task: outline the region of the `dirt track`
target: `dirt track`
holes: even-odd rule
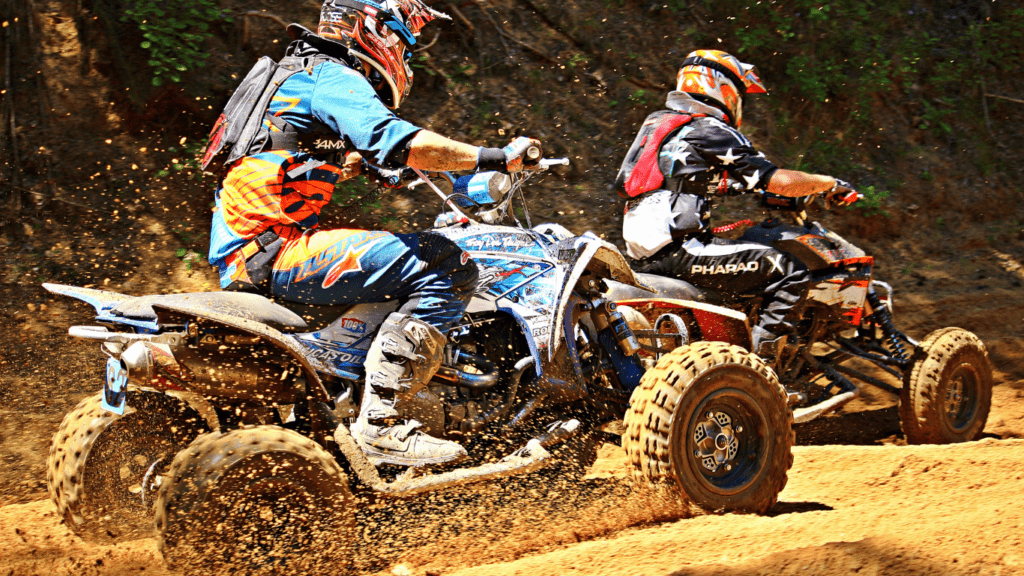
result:
[[[383,532],[360,559],[360,572],[390,574],[712,575],[717,574],[1024,574],[1020,497],[1024,475],[1024,215],[1016,172],[983,176],[946,170],[966,162],[958,139],[943,134],[940,150],[896,99],[878,108],[886,116],[887,162],[853,171],[881,190],[895,187],[888,217],[835,213],[821,218],[828,225],[845,220],[837,230],[878,258],[877,276],[897,288],[897,325],[916,338],[942,326],[960,326],[977,333],[985,342],[997,371],[993,406],[984,440],[958,446],[904,446],[892,398],[870,388],[841,414],[798,429],[795,463],[779,503],[768,516],[706,515],[629,489],[621,448],[606,445],[590,479],[575,488],[531,482],[485,487],[367,512],[365,519]],[[62,526],[45,494],[46,449],[62,418],[83,396],[95,393],[103,375],[103,359],[97,349],[66,337],[67,326],[90,323],[90,309],[45,294],[38,284],[48,278],[136,294],[208,290],[217,283],[211,271],[188,265],[177,251],[206,250],[208,184],[153,179],[131,193],[122,180],[157,171],[174,157],[160,141],[111,102],[123,88],[88,62],[102,56],[101,46],[78,44],[79,15],[41,1],[46,16],[38,30],[50,45],[42,70],[60,117],[25,121],[37,106],[24,99],[18,117],[37,159],[54,158],[53,177],[64,190],[44,212],[17,222],[25,231],[0,238],[6,260],[0,273],[0,486],[0,575],[169,574],[152,539],[108,547],[86,544]],[[467,72],[453,83],[446,74],[420,73],[411,115],[447,135],[500,143],[493,133],[519,127],[574,157],[568,176],[530,194],[532,211],[580,232],[589,228],[614,240],[619,235],[621,204],[606,187],[645,110],[626,111],[626,97],[644,94],[629,82],[614,82],[612,93],[593,89],[614,76],[596,63],[581,82],[559,76],[488,77],[478,89],[462,64],[465,45],[444,39],[433,49],[435,65]],[[600,19],[603,10],[613,14],[602,30],[643,66],[620,59],[632,75],[661,83],[660,72],[643,68],[662,59],[656,31],[646,19],[620,19],[621,5],[604,2],[584,11],[561,5],[569,15]],[[776,144],[769,152],[791,162],[829,122],[827,115],[806,113],[793,124],[808,127],[796,143],[756,101],[747,114],[758,144]],[[1019,169],[1019,106],[1006,103],[981,139],[962,142],[997,142],[999,162]],[[393,205],[418,230],[434,220],[422,197],[396,196]],[[502,94],[511,85],[534,108],[494,108],[478,94]],[[161,122],[179,117],[179,103],[172,98],[150,113]],[[562,51],[563,36],[551,34],[557,45],[538,35],[534,47]],[[999,90],[1014,95],[1020,79],[1003,77]],[[679,21],[658,18],[666,33],[679,34]],[[1007,179],[1014,191],[990,198]],[[751,215],[717,214],[723,223]],[[221,2],[250,11],[253,2]],[[578,146],[563,145],[571,129]],[[486,27],[482,13],[465,11]],[[303,19],[315,16],[296,2]],[[523,3],[509,3],[519,19]],[[716,22],[709,38],[723,36]]]
[[[1011,574],[1024,570],[1022,547],[1024,514],[1019,507],[1019,495],[1024,485],[1024,440],[987,440],[956,446],[798,447],[790,482],[772,513],[766,517],[732,515],[687,517],[686,510],[674,511],[685,518],[632,527],[643,520],[628,510],[642,511],[650,504],[642,494],[610,496],[619,506],[586,506],[578,510],[564,510],[541,525],[522,526],[529,533],[475,534],[468,552],[447,543],[409,545],[392,560],[385,572],[400,574],[632,574]],[[49,501],[0,508],[0,574],[167,574],[153,540],[142,540],[115,547],[89,546],[60,525]],[[625,462],[616,447],[606,446],[587,486],[620,482]],[[563,543],[575,531],[578,537],[595,539],[574,543]],[[491,514],[513,513],[514,501],[503,510],[488,509]]]
[[[705,515],[656,495],[631,489],[621,447],[606,444],[587,481],[576,486],[531,479],[465,490],[367,510],[360,519],[378,533],[376,541],[363,543],[357,573],[433,575],[576,574],[1007,574],[1024,573],[1024,515],[1018,503],[1024,486],[1024,339],[1018,328],[1024,303],[1016,270],[1008,270],[981,254],[956,266],[931,267],[926,259],[919,273],[894,272],[916,256],[903,250],[884,276],[909,285],[897,301],[898,325],[918,338],[940,326],[957,325],[976,332],[985,341],[996,370],[992,412],[982,441],[952,446],[905,446],[893,398],[870,387],[840,414],[797,427],[797,447],[788,485],[769,516]],[[169,574],[151,538],[111,547],[86,544],[62,526],[45,494],[45,449],[63,414],[100,382],[102,363],[95,351],[61,335],[68,325],[89,322],[88,310],[23,292],[17,326],[5,349],[10,365],[17,367],[5,406],[0,406],[0,450],[5,462],[0,512],[0,575]],[[181,283],[191,289],[202,289],[200,276]]]

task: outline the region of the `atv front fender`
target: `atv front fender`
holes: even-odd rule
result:
[[[563,320],[571,297],[579,280],[585,271],[590,271],[600,278],[608,279],[651,292],[655,292],[638,279],[626,260],[615,246],[596,237],[585,235],[577,239],[577,246],[585,242],[584,246],[579,250],[570,270],[563,282],[558,305],[550,325],[551,341],[548,350],[549,360],[553,359],[562,337],[571,337],[562,333]]]

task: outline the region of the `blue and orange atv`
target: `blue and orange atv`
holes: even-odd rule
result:
[[[790,337],[772,366],[787,393],[795,424],[833,412],[857,397],[863,383],[898,396],[901,425],[908,444],[964,442],[979,438],[985,426],[992,399],[992,371],[984,343],[971,332],[953,326],[936,330],[919,342],[894,327],[892,287],[873,278],[874,258],[817,222],[807,222],[806,205],[813,199],[803,198],[783,209],[792,219],[791,224],[774,217],[748,228],[740,239],[773,246],[807,265],[813,278],[799,317],[796,335]],[[751,342],[750,320],[756,318],[760,301],[750,295],[727,295],[699,288],[682,280],[638,273],[637,279],[658,291],[657,296],[612,281],[609,296],[626,316],[646,352],[649,368],[641,386],[633,395],[624,443],[634,462],[657,469],[666,458],[653,438],[697,429],[689,449],[677,457],[689,459],[692,467],[702,466],[702,476],[712,480],[723,466],[736,463],[711,449],[701,430],[721,430],[718,414],[695,412],[696,424],[673,423],[669,432],[658,419],[660,397],[679,403],[698,393],[702,377],[696,365],[726,343],[750,349]],[[778,210],[778,204],[762,199],[764,207]],[[877,370],[854,365],[857,360],[872,364]]]
[[[396,300],[344,306],[310,306],[271,300],[256,293],[218,292],[132,296],[93,289],[47,284],[47,290],[87,302],[96,309],[96,325],[70,327],[70,335],[99,344],[107,360],[107,377],[101,389],[66,416],[51,445],[47,477],[51,498],[68,527],[83,538],[107,542],[155,535],[164,559],[188,573],[219,573],[220,567],[275,573],[339,573],[359,550],[361,502],[393,499],[520,475],[557,472],[576,480],[596,457],[598,441],[618,432],[631,395],[644,377],[636,340],[613,302],[603,295],[609,282],[640,286],[624,257],[613,246],[590,233],[576,235],[555,224],[532,225],[521,188],[528,175],[476,174],[470,176],[432,175],[449,193],[421,174],[450,208],[438,219],[435,232],[453,240],[480,266],[480,280],[464,318],[450,331],[441,370],[412,398],[410,411],[428,433],[463,443],[470,455],[465,462],[427,469],[379,464],[363,453],[348,431],[358,412],[366,375],[362,362],[385,317],[400,306]],[[707,509],[763,513],[775,504],[793,460],[791,418],[784,391],[765,363],[739,346],[716,344],[714,360],[725,364],[694,404],[671,407],[669,417],[693,422],[692,410],[714,414],[699,443],[711,458],[731,459],[708,479],[681,468],[673,492]],[[692,431],[662,445],[673,454],[687,451]],[[746,396],[726,406],[718,400],[720,390],[744,389]]]

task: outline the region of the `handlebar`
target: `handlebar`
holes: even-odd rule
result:
[[[540,158],[528,169],[510,174],[511,186],[502,192],[501,199],[492,195],[494,202],[487,202],[482,206],[470,198],[474,207],[461,207],[453,200],[458,197],[465,198],[465,194],[447,194],[440,190],[425,172],[414,168],[411,170],[419,177],[416,181],[406,184],[410,189],[423,182],[442,199],[444,206],[469,222],[476,222],[475,216],[487,223],[495,223],[504,219],[510,212],[510,202],[517,193],[522,204],[522,211],[529,228],[530,224],[529,214],[522,191],[522,184],[535,174],[558,165],[568,165],[571,161],[566,157],[561,158]],[[449,172],[433,173],[442,176],[454,187],[456,178]],[[539,147],[532,146],[524,153],[528,157],[541,154]],[[519,219],[513,214],[513,218],[518,223]]]

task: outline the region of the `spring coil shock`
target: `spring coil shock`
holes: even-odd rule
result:
[[[901,342],[894,326],[892,316],[887,305],[883,305],[873,287],[867,294],[867,298],[873,310],[873,315],[876,321],[882,328],[883,332],[888,340],[894,351],[894,355],[898,358],[903,360],[907,359],[907,355]]]

